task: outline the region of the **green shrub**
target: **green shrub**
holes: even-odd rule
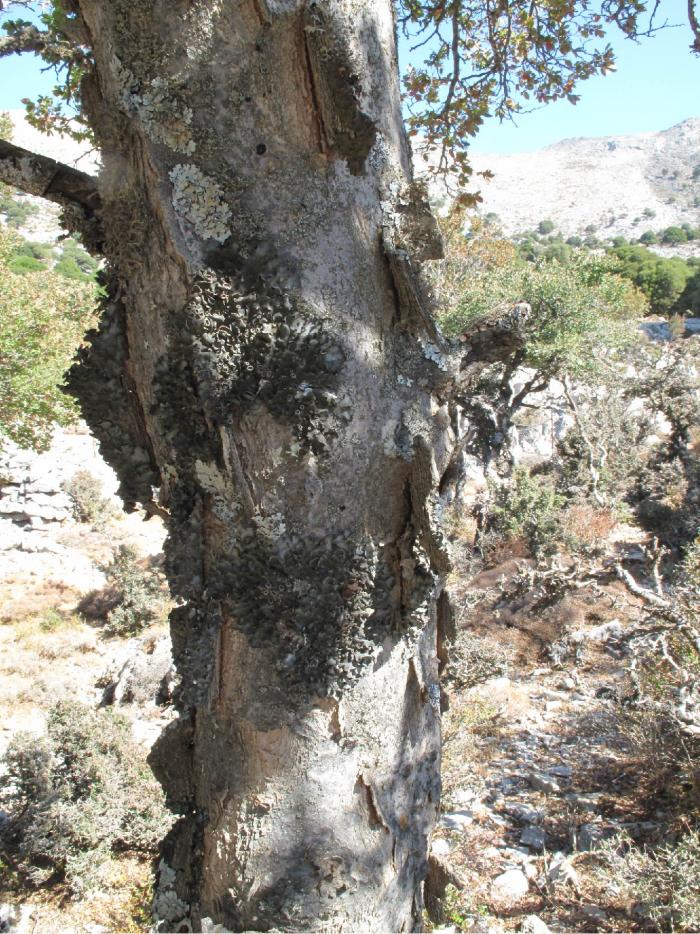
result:
[[[80,470],[75,473],[72,478],[63,484],[63,488],[72,500],[74,517],[78,522],[91,524],[100,527],[104,526],[108,519],[116,515],[117,511],[110,500],[103,496],[103,486],[100,480],[86,470]]]
[[[8,268],[11,272],[17,275],[24,275],[36,272],[46,271],[47,267],[45,263],[33,257],[24,255],[15,256],[8,262]]]
[[[550,219],[546,219],[539,222],[537,230],[540,235],[546,235],[551,233],[554,229],[554,224]]]
[[[628,319],[644,314],[647,307],[643,296],[626,281],[614,273],[607,259],[574,254],[567,262],[541,260],[533,264],[516,260],[465,280],[460,301],[441,318],[441,324],[448,335],[461,334],[476,322],[485,318],[496,309],[524,302],[532,308],[522,363],[539,371],[554,373],[565,371],[575,378],[592,373],[601,361],[600,347],[611,348],[629,341],[634,337]]]
[[[17,250],[22,248],[22,239],[0,225],[0,322],[0,438],[6,438],[23,447],[46,448],[57,424],[66,426],[77,418],[77,408],[74,402],[60,390],[64,375],[87,329],[95,319],[97,291],[93,286],[68,282],[47,269],[37,270],[30,275],[14,273],[11,265],[18,260]],[[37,257],[25,257],[33,265]]]
[[[524,540],[534,554],[553,552],[561,536],[560,520],[565,498],[556,492],[553,482],[549,477],[531,474],[525,467],[518,467],[514,471],[508,486],[500,487],[495,493],[489,519],[489,529],[501,538],[514,541]]]
[[[114,554],[111,562],[102,568],[108,580],[117,592],[117,602],[108,613],[105,631],[108,635],[124,637],[136,634],[163,617],[162,581],[161,575],[153,570],[144,569],[139,562],[137,554],[132,547],[121,545]]]
[[[81,703],[61,701],[50,711],[45,738],[23,733],[14,738],[4,757],[5,772],[0,779],[0,798],[10,817],[0,829],[0,846],[27,880],[36,885],[65,878],[75,895],[99,887],[103,871],[114,853],[122,851],[151,855],[171,825],[172,816],[166,811],[162,792],[133,741],[128,719],[109,710],[95,710]]]
[[[666,244],[677,244],[687,242],[687,234],[681,227],[675,226],[670,226],[663,231],[662,238],[662,242]]]

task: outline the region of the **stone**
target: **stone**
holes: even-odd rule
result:
[[[528,915],[522,921],[520,929],[525,934],[551,934],[550,930],[546,924],[536,915]]]
[[[443,815],[440,821],[440,825],[450,830],[462,830],[474,822],[474,815],[472,811],[468,810],[461,810],[452,812]]]
[[[448,841],[443,838],[439,838],[432,841],[431,846],[431,853],[438,856],[445,856],[449,855],[451,849]]]
[[[618,832],[618,828],[613,824],[601,822],[591,822],[583,825],[579,828],[577,836],[577,846],[579,851],[584,852],[588,852],[595,849],[604,841],[611,838]]]
[[[505,806],[506,813],[518,820],[524,823],[533,824],[538,824],[544,819],[544,811],[536,809],[524,804],[517,803],[515,804],[509,804]]]
[[[546,878],[547,882],[555,887],[559,885],[570,885],[576,890],[578,890],[579,884],[579,877],[569,858],[563,856],[561,853],[556,855],[549,867]]]
[[[111,681],[105,689],[102,703],[106,705],[113,704],[117,706],[132,703],[142,705],[164,703],[169,698],[175,676],[169,635],[154,641],[151,636],[138,641],[132,653],[123,664],[115,679]]]
[[[520,837],[520,841],[523,845],[539,851],[544,850],[546,843],[546,833],[539,827],[531,825],[523,830]]]
[[[491,893],[493,898],[498,901],[512,903],[517,901],[524,897],[528,893],[530,885],[528,878],[522,870],[518,869],[509,869],[494,879],[491,886]]]
[[[601,908],[591,905],[583,905],[581,909],[582,914],[588,919],[598,924],[604,924],[607,920],[607,915]]]
[[[546,794],[555,794],[560,792],[560,787],[556,780],[547,774],[536,772],[532,772],[529,777],[530,784],[533,788]]]
[[[572,793],[566,796],[571,803],[577,809],[595,813],[598,811],[600,803],[601,793],[582,794]]]
[[[563,778],[571,778],[572,772],[572,767],[565,765],[557,765],[546,768],[548,774]]]

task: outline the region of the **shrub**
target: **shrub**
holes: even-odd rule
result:
[[[31,256],[23,255],[16,255],[8,262],[8,269],[13,273],[17,275],[25,275],[37,272],[46,271],[46,264],[40,260]]]
[[[674,843],[647,850],[638,849],[625,835],[603,844],[597,854],[601,867],[598,873],[599,879],[604,885],[612,881],[618,886],[622,886],[628,899],[635,902],[635,915],[647,924],[641,929],[668,931],[700,931],[700,833],[693,831]]]
[[[663,231],[662,238],[662,242],[666,244],[677,244],[687,242],[687,232],[680,227],[676,226],[670,226]]]
[[[65,425],[75,420],[77,413],[76,405],[59,388],[73,356],[95,315],[96,291],[92,286],[68,282],[46,269],[27,275],[14,273],[10,265],[18,260],[17,249],[22,247],[22,239],[0,225],[0,321],[0,438],[6,437],[23,447],[47,447],[56,424]],[[37,258],[25,257],[28,263],[38,262]]]
[[[609,348],[629,342],[633,337],[628,320],[645,313],[647,307],[643,296],[625,280],[615,275],[608,260],[575,254],[565,263],[554,260],[529,263],[516,260],[463,280],[461,300],[440,319],[446,334],[459,335],[497,309],[524,302],[531,307],[523,364],[551,374],[564,371],[576,378],[591,374],[601,361],[601,347]]]
[[[96,711],[84,704],[63,701],[51,708],[45,738],[22,733],[14,738],[4,757],[5,772],[0,779],[0,797],[10,816],[0,829],[0,844],[15,866],[33,885],[64,878],[76,895],[97,887],[112,855],[120,850],[152,855],[173,820],[165,808],[163,794],[132,740],[129,720],[109,710]]]
[[[546,235],[551,233],[554,229],[554,224],[550,219],[546,219],[539,222],[537,230],[540,235]]]
[[[156,571],[144,569],[140,564],[135,550],[128,546],[121,545],[114,554],[111,562],[102,568],[108,579],[117,592],[117,602],[108,613],[105,632],[110,635],[123,637],[136,634],[161,618],[163,614],[162,583],[161,576]]]
[[[549,477],[531,474],[526,468],[518,467],[514,471],[509,485],[496,491],[489,519],[490,530],[505,539],[526,541],[533,554],[552,553],[561,536],[560,517],[565,498],[557,493]]]
[[[639,241],[642,244],[655,244],[658,242],[658,238],[655,232],[650,230],[647,230],[640,236]]]
[[[100,480],[86,470],[78,470],[72,478],[63,484],[63,488],[72,500],[74,517],[78,522],[87,523],[98,526],[103,526],[109,518],[115,515],[117,511],[109,499],[103,496],[103,486]]]

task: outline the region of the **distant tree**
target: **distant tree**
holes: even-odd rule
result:
[[[639,238],[639,242],[643,244],[655,244],[659,241],[657,235],[654,231],[648,230],[643,233]],[[619,244],[616,244],[617,247]]]
[[[686,242],[688,238],[686,232],[682,227],[674,226],[669,226],[663,231],[662,238],[662,242],[666,244],[670,244],[674,245]]]
[[[653,312],[665,315],[677,310],[678,303],[692,273],[692,268],[680,258],[661,258],[642,245],[631,245],[613,249],[610,253],[618,273],[633,282],[647,297]]]
[[[570,378],[593,383],[609,370],[611,355],[633,339],[634,331],[629,325],[649,310],[645,298],[634,286],[616,274],[609,259],[578,253],[565,262],[541,259],[534,263],[524,261],[519,257],[464,280],[462,294],[454,306],[443,313],[441,323],[447,333],[460,336],[470,345],[476,342],[473,336],[490,321],[519,316],[524,339],[508,358],[485,367],[473,392],[461,400],[473,429],[464,444],[488,465],[498,458],[513,418],[533,393],[545,389],[552,378]],[[514,392],[511,387],[512,376],[523,366],[529,373],[524,385]]]
[[[539,234],[544,236],[550,233],[554,230],[554,224],[550,219],[546,219],[540,221],[537,229]]]

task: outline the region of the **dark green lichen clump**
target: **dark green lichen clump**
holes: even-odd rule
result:
[[[248,287],[239,279],[204,272],[198,278],[185,313],[199,398],[208,415],[219,423],[230,425],[252,404],[263,403],[272,415],[288,423],[295,436],[316,454],[323,453],[347,415],[347,405],[336,393],[337,375],[345,363],[345,355],[337,339],[293,297],[274,287]]]
[[[130,386],[128,372],[128,346],[125,324],[125,312],[122,303],[113,296],[103,299],[102,314],[98,328],[87,333],[87,344],[78,351],[77,360],[67,375],[66,386],[68,392],[77,398],[84,418],[98,439],[102,456],[116,472],[120,482],[119,494],[127,511],[135,509],[137,503],[148,504],[152,499],[152,488],[159,485],[159,476],[150,449],[150,443],[144,429],[139,399],[134,386]]]

